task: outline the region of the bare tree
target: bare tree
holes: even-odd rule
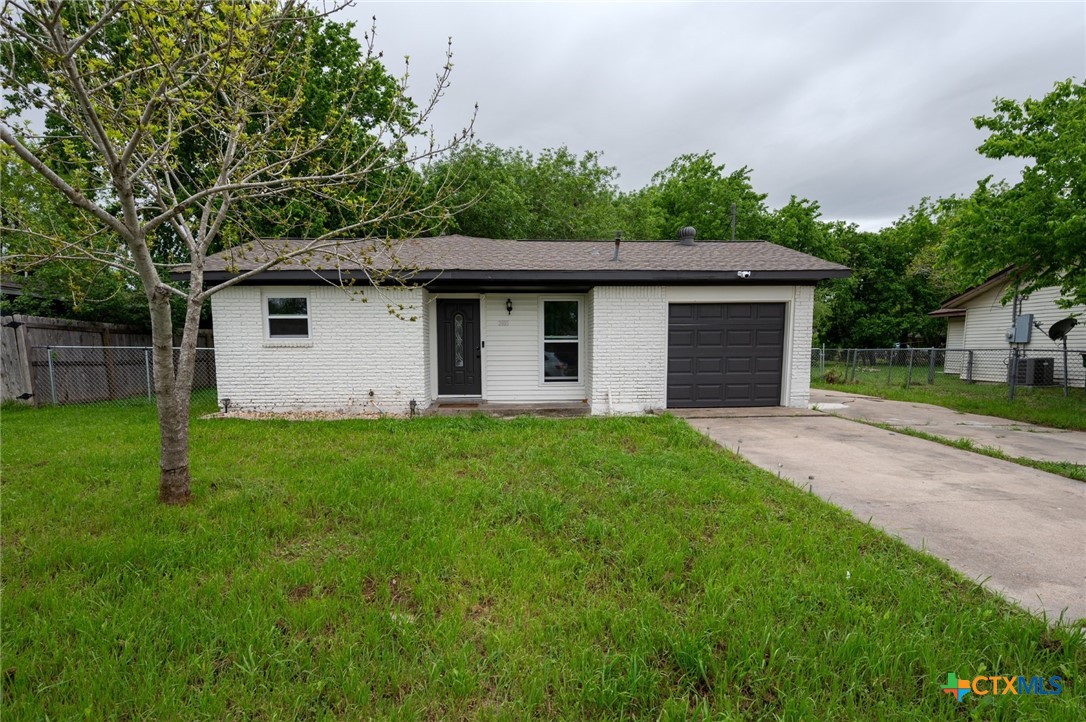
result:
[[[431,115],[448,87],[452,65],[450,52],[426,101],[417,105],[407,95],[407,70],[379,95],[376,111],[352,112],[373,83],[389,79],[374,48],[372,27],[349,73],[329,73],[313,51],[325,14],[295,0],[162,2],[158,0],[6,0],[0,15],[8,106],[0,121],[0,140],[62,195],[86,222],[86,232],[61,234],[15,222],[2,231],[23,240],[16,249],[4,243],[4,263],[12,268],[56,259],[95,263],[133,277],[146,295],[153,336],[154,384],[161,435],[159,498],[166,503],[184,503],[190,498],[189,413],[198,325],[202,306],[212,294],[289,260],[311,260],[319,253],[358,268],[376,283],[389,277],[390,265],[375,260],[395,253],[394,241],[427,230],[444,211],[441,193],[421,195],[418,167],[470,140],[472,124],[440,143],[429,126]],[[217,285],[204,286],[205,261],[212,252],[238,246],[259,250],[260,264]],[[261,234],[279,227],[302,204],[322,208],[323,224],[295,223],[301,244],[261,244]],[[50,135],[50,151],[20,118],[28,109],[43,112],[60,131]],[[179,352],[175,358],[171,301],[185,304]],[[318,113],[306,94],[321,94]],[[338,241],[347,236],[368,239],[364,244]],[[175,279],[180,263],[188,280]]]

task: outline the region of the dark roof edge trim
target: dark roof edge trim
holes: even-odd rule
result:
[[[952,309],[999,285],[1008,280],[1013,280],[1012,278],[1015,267],[1009,266],[989,276],[986,280],[967,289],[943,302],[937,311]]]
[[[741,285],[771,281],[782,283],[809,283],[827,279],[848,277],[852,272],[848,269],[828,269],[822,270],[754,271],[749,278],[739,278],[736,271],[533,271],[466,271],[422,272],[401,278],[390,278],[390,283],[405,282],[423,284],[434,282],[459,284],[472,282],[517,284],[564,283],[588,283],[596,285],[633,284],[643,285],[658,284],[712,283]],[[369,285],[365,276],[355,279],[350,273],[326,272],[315,272],[307,270],[276,270],[258,274],[243,282],[247,285],[295,283],[300,285],[349,282]],[[214,283],[228,280],[237,274],[224,271],[208,271],[204,273],[205,282]],[[188,273],[170,274],[176,280],[187,280]]]
[[[928,316],[938,318],[964,318],[967,312],[966,309],[956,308],[942,308],[928,313]]]

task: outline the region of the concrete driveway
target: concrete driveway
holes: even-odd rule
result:
[[[1037,460],[1086,464],[1086,432],[1048,428],[995,417],[964,413],[938,406],[911,402],[893,401],[843,392],[813,389],[811,393],[811,402],[821,410],[844,417],[886,424],[898,428],[906,427],[955,440],[964,438],[973,441],[978,446],[994,447],[1013,457],[1024,457]]]
[[[915,547],[943,559],[960,572],[1036,612],[1044,612],[1053,620],[1064,611],[1066,619],[1086,618],[1086,483],[818,412],[774,409],[682,412],[692,426],[761,467],[789,479]]]

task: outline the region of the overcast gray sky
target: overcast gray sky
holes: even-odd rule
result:
[[[411,55],[413,94],[421,96],[442,63],[447,39],[452,36],[455,68],[451,88],[436,117],[436,130],[447,134],[462,126],[478,102],[477,136],[481,141],[537,151],[565,144],[575,151],[602,150],[605,164],[617,167],[623,189],[638,189],[679,154],[712,151],[729,169],[750,166],[756,190],[767,193],[772,208],[786,203],[791,193],[821,202],[825,218],[851,220],[870,230],[894,220],[922,197],[967,193],[987,174],[1015,178],[1021,165],[984,160],[975,150],[986,134],[973,128],[972,117],[991,111],[993,97],[1044,96],[1058,79],[1086,77],[1086,2],[867,3],[471,3],[361,2],[335,19],[359,21],[358,36],[377,15],[378,43],[392,72],[402,71],[402,56]]]

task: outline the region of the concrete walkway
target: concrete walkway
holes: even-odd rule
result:
[[[870,523],[948,562],[952,567],[1026,607],[1056,619],[1064,609],[1067,619],[1086,617],[1086,484],[1081,482],[932,442],[823,414],[715,417],[690,412],[683,414],[692,426],[759,466],[793,481]]]
[[[894,401],[837,391],[812,389],[810,401],[820,409],[837,416],[885,424],[898,428],[906,427],[954,440],[970,439],[978,446],[996,448],[1013,457],[1024,457],[1036,460],[1086,464],[1086,432],[1055,429],[994,417],[963,413],[939,406],[910,402]]]

